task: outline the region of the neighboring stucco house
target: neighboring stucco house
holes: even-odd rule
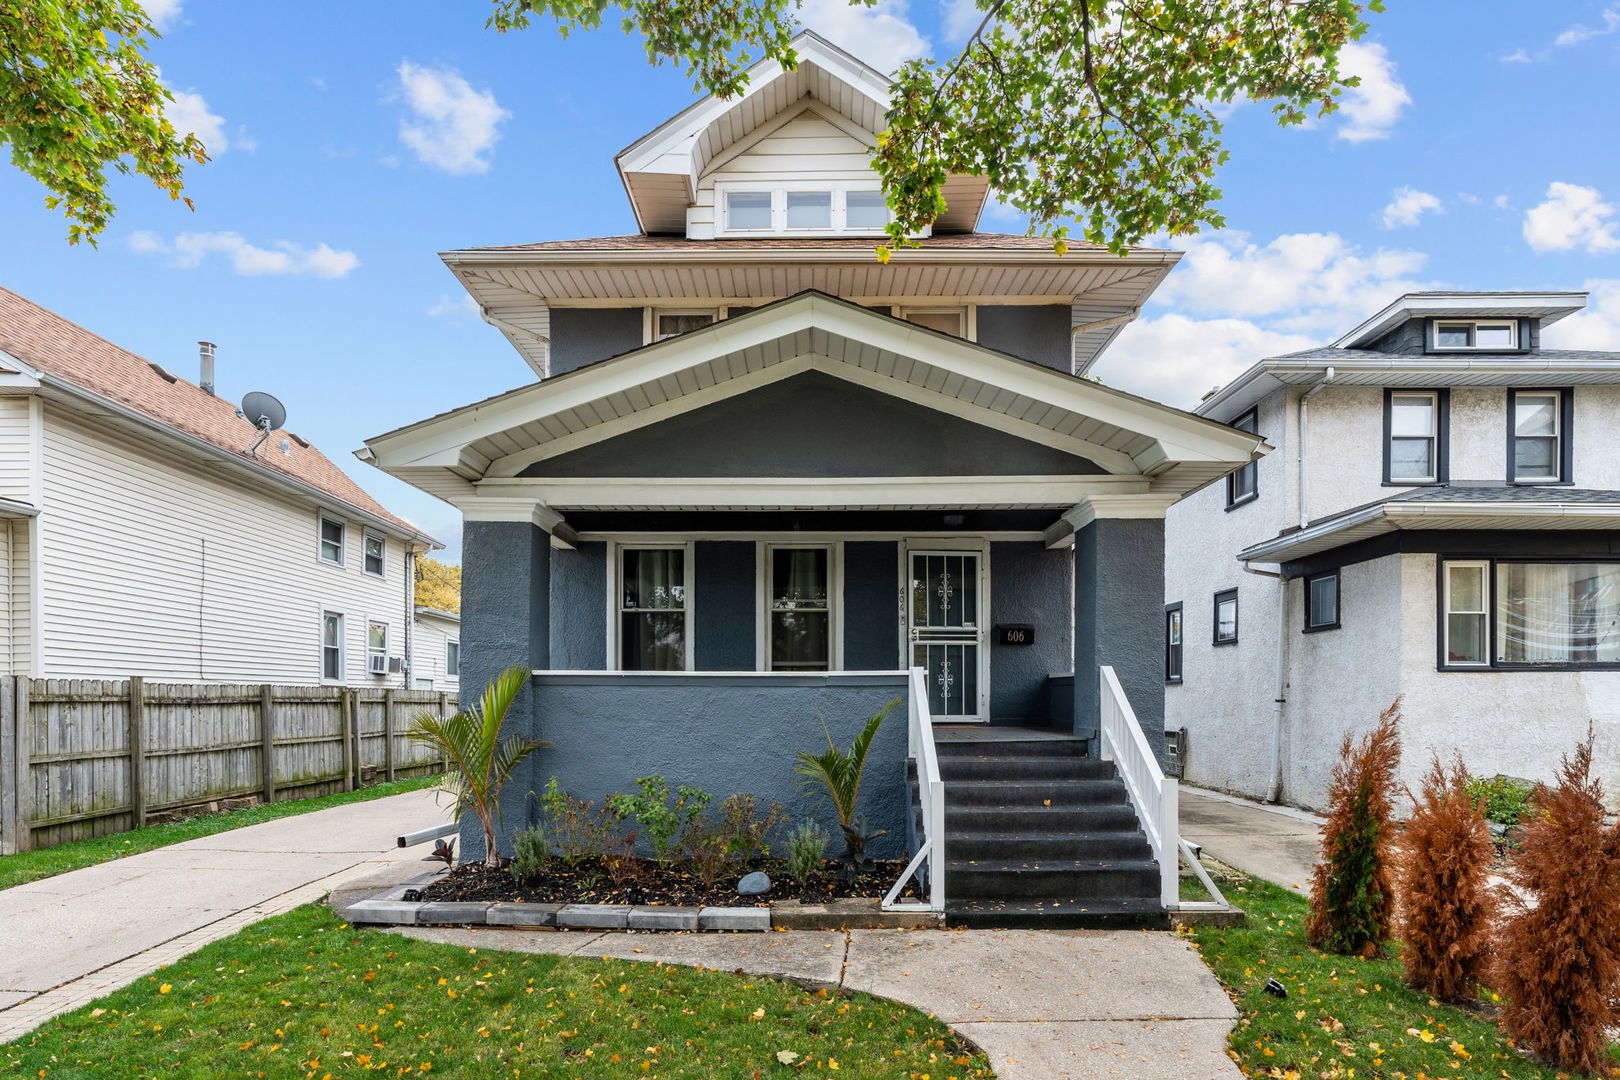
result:
[[[1620,353],[1543,349],[1542,328],[1584,307],[1584,293],[1432,292],[1404,295],[1327,347],[1262,360],[1200,404],[1198,413],[1261,435],[1279,451],[1174,507],[1169,514],[1165,625],[1168,729],[1185,729],[1184,776],[1199,785],[1311,807],[1321,807],[1342,734],[1367,727],[1398,695],[1404,701],[1404,779],[1414,784],[1436,750],[1448,761],[1459,751],[1471,772],[1550,780],[1561,757],[1594,726],[1599,770],[1610,792],[1620,791],[1620,453]]]
[[[926,245],[875,259],[888,214],[866,154],[883,122],[888,79],[809,33],[795,71],[760,63],[739,99],[703,98],[617,156],[639,229],[634,235],[450,251],[444,261],[533,369],[533,383],[369,440],[361,457],[460,508],[464,518],[462,657],[469,694],[510,664],[536,672],[517,725],[553,743],[523,766],[502,824],[508,834],[530,819],[528,793],[554,775],[575,795],[596,800],[653,771],[723,796],[739,789],[811,814],[792,769],[793,752],[822,744],[821,715],[842,744],[886,701],[899,697],[949,730],[962,760],[945,770],[953,895],[969,918],[1002,899],[1029,918],[1136,912],[1142,880],[1157,911],[1157,873],[1110,771],[1078,756],[1099,727],[1099,666],[1112,665],[1153,744],[1163,744],[1159,632],[1164,514],[1172,503],[1262,453],[1259,437],[1080,378],[1178,259],[1168,250],[1054,252],[1051,241],[974,231],[987,191],[982,177],[954,176]],[[908,718],[904,707],[879,735],[863,795],[868,825],[890,831],[873,847],[893,856],[915,828],[907,791]],[[920,670],[927,701],[913,700],[908,669]],[[481,835],[466,829],[463,857],[481,854]]]
[[[212,347],[204,349],[202,385],[188,381],[0,287],[0,673],[53,678],[120,679],[138,675],[152,681],[412,686],[407,653],[413,630],[413,560],[437,542],[369,496],[315,447],[291,431],[261,432],[212,389]]]

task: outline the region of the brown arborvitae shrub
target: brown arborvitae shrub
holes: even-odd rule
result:
[[[1560,1068],[1589,1073],[1607,1066],[1608,1031],[1620,1024],[1620,825],[1605,826],[1601,783],[1590,775],[1593,743],[1590,736],[1564,759],[1555,785],[1538,787],[1532,798],[1532,813],[1522,828],[1521,845],[1507,875],[1522,894],[1504,898],[1512,915],[1501,932],[1493,983],[1503,996],[1502,1026],[1520,1045],[1553,1060]]]
[[[1390,883],[1389,846],[1392,829],[1395,776],[1400,761],[1400,698],[1380,714],[1378,724],[1358,741],[1346,733],[1329,788],[1327,821],[1323,827],[1321,857],[1313,875],[1307,933],[1311,942],[1329,951],[1360,956],[1376,956],[1390,935],[1393,894]]]
[[[1444,1001],[1462,1001],[1475,997],[1487,971],[1497,904],[1487,880],[1494,850],[1481,799],[1476,801],[1467,790],[1468,774],[1459,757],[1449,772],[1436,755],[1415,799],[1415,809],[1399,841],[1396,877],[1402,920],[1403,960],[1409,985]]]

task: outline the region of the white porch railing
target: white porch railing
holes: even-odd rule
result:
[[[940,773],[924,670],[914,666],[908,673],[908,757],[915,763],[923,830],[916,852],[882,901],[882,909],[888,911],[920,911],[943,912],[945,904],[945,809],[944,786]],[[926,859],[927,902],[901,902],[897,899],[906,882],[916,874]]]
[[[1159,866],[1161,902],[1167,910],[1223,909],[1229,905],[1195,856],[1191,846],[1179,837],[1178,786],[1176,780],[1165,776],[1112,667],[1104,664],[1099,670],[1101,759],[1114,760]],[[1209,892],[1212,900],[1183,902],[1179,895],[1179,870],[1183,855]]]

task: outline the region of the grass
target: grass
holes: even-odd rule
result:
[[[1253,878],[1218,882],[1229,899],[1248,913],[1248,925],[1234,928],[1199,927],[1189,933],[1206,961],[1235,999],[1242,1016],[1230,1039],[1230,1049],[1249,1076],[1346,1080],[1354,1076],[1395,1080],[1527,1080],[1566,1075],[1534,1063],[1514,1049],[1487,1015],[1442,1004],[1404,986],[1396,944],[1390,957],[1366,960],[1323,953],[1307,945],[1303,927],[1308,905],[1304,899],[1271,884]],[[1269,977],[1278,979],[1287,988],[1287,999],[1273,998],[1262,991]]]
[[[421,777],[380,784],[350,792],[344,792],[313,798],[267,804],[239,810],[217,813],[121,833],[72,841],[47,848],[0,857],[0,889],[6,888],[177,843],[290,816],[422,789],[436,783],[439,777]]]
[[[169,1077],[185,1080],[222,1077],[331,1078],[359,1075],[476,1078],[544,1077],[745,1080],[809,1073],[859,1080],[964,1080],[993,1076],[984,1058],[961,1048],[943,1025],[904,1005],[874,997],[809,991],[771,979],[627,961],[514,953],[446,945],[349,927],[323,906],[310,905],[262,922],[0,1048],[0,1074],[34,1078]]]

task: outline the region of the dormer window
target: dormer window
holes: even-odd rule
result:
[[[889,212],[881,190],[834,183],[750,181],[715,185],[720,212],[718,236],[774,235],[879,235],[889,222]]]
[[[1464,351],[1512,352],[1521,350],[1519,321],[1513,319],[1479,320],[1435,319],[1430,324],[1430,352]]]

